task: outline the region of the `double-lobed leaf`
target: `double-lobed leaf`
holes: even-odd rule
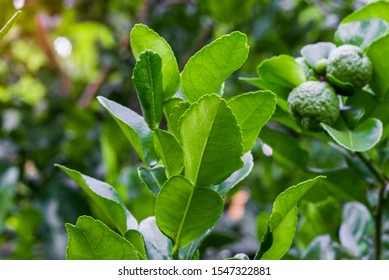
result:
[[[69,260],[137,260],[138,256],[132,244],[124,238],[110,229],[103,223],[88,216],[82,216],[78,218],[76,225],[67,224],[65,225],[68,232],[68,244],[66,252],[66,258]]]
[[[203,96],[209,94],[218,92],[227,78],[235,71],[241,67],[248,57],[249,48],[247,44],[247,38],[245,34],[236,31],[221,37],[204,47],[189,59],[183,70],[181,79],[182,83],[182,91],[185,98],[192,103],[197,101]]]
[[[148,167],[139,167],[138,170],[138,175],[141,180],[146,186],[151,193],[155,196],[157,196],[164,183],[167,181],[166,171],[165,167],[161,165],[160,165],[155,166],[150,168]]]
[[[350,130],[341,131],[323,123],[321,124],[324,129],[331,137],[334,141],[343,147],[349,150],[354,151],[361,152],[369,150],[377,144],[382,136],[383,128],[382,122],[379,119],[371,118],[366,120],[354,129]]]
[[[153,135],[152,131],[147,125],[143,117],[142,117],[132,110],[121,105],[104,97],[100,96],[99,95],[98,100],[101,104],[109,113],[115,120],[132,145],[139,156],[145,164],[150,165],[155,165],[157,161],[157,156],[155,152],[154,146]]]
[[[92,200],[99,209],[112,224],[116,226],[119,231],[124,235],[128,229],[135,229],[139,226],[136,220],[128,210],[114,188],[108,184],[88,176],[84,175],[77,171],[73,170],[61,165],[55,165],[58,167],[77,183]]]
[[[228,105],[232,110],[242,131],[243,142],[243,153],[250,151],[253,147],[258,136],[262,128],[268,121],[275,111],[276,97],[271,91],[263,91],[251,92],[239,95],[228,102]]]
[[[158,54],[149,50],[147,50],[141,53],[134,69],[132,79],[137,91],[138,96],[145,121],[151,129],[157,128],[162,117],[163,113],[163,98],[162,75],[162,59]]]
[[[268,229],[263,239],[261,247],[256,256],[256,259],[266,259],[273,260],[282,258],[289,249],[293,240],[297,223],[297,212],[298,214],[297,204],[301,199],[312,187],[317,181],[326,177],[322,176],[317,176],[317,177],[300,183],[285,190],[285,191],[278,195],[273,204],[272,213],[269,220]]]
[[[179,248],[183,247],[200,236],[213,226],[219,218],[223,209],[223,201],[220,195],[211,189],[203,187],[194,187],[188,180],[181,176],[176,176],[169,179],[162,188],[157,198],[155,207],[156,217],[156,221],[158,226],[162,232],[174,241],[175,251]]]
[[[358,46],[364,49],[368,47],[372,42],[383,36],[387,34],[389,30],[389,23],[383,20],[376,18],[369,18],[361,20],[343,24],[339,26],[335,34],[335,41],[341,44],[349,44]]]
[[[136,24],[131,31],[130,36],[130,41],[132,52],[137,61],[143,51],[150,50],[156,53],[161,57],[162,61],[162,69],[163,92],[163,100],[166,100],[172,97],[178,89],[180,84],[180,74],[178,69],[178,65],[176,59],[172,50],[168,43],[158,34],[147,26],[143,24]]]
[[[227,102],[215,94],[205,96],[191,106],[182,117],[179,124],[182,146],[184,153],[184,157],[185,175],[194,186],[208,186],[212,184],[216,185],[222,182],[226,179],[235,171],[241,168],[244,165],[241,159],[242,153],[242,135],[241,130],[231,109],[227,106]]]

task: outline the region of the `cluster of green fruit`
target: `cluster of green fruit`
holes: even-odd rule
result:
[[[336,121],[340,113],[340,108],[338,95],[351,95],[368,84],[371,79],[373,71],[373,67],[371,62],[362,49],[356,46],[346,44],[333,49],[329,52],[328,57],[318,60],[314,66],[309,64],[304,57],[298,57],[296,60],[302,68],[307,80],[292,90],[288,97],[288,102],[289,110],[294,120],[304,128],[313,131],[318,131],[322,130],[320,123],[331,125]]]

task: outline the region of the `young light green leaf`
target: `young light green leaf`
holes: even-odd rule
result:
[[[207,186],[212,184],[216,185],[222,182],[226,179],[235,171],[242,167],[243,163],[241,159],[242,151],[242,139],[241,130],[234,115],[231,110],[227,105],[226,101],[215,94],[205,96],[191,106],[182,117],[179,124],[182,145],[184,153],[184,163],[186,175],[195,186]]]
[[[270,118],[275,111],[276,97],[271,91],[257,91],[255,92],[251,92],[239,95],[228,102],[228,105],[232,110],[242,131],[243,141],[243,153],[250,151],[253,147],[260,131]]]
[[[235,186],[249,175],[254,165],[254,160],[252,155],[251,152],[247,152],[242,158],[243,162],[244,162],[244,166],[240,169],[231,174],[231,176],[227,178],[224,182],[215,187],[215,190],[223,197]]]
[[[189,107],[190,107],[190,103],[188,102],[183,102],[185,101],[178,103],[177,105],[172,108],[167,118],[169,132],[170,132],[177,137],[176,138],[180,141],[179,127],[179,123],[180,119],[184,114]]]
[[[371,118],[366,120],[358,126],[353,130],[341,131],[335,129],[323,123],[321,124],[324,129],[331,137],[334,141],[343,147],[349,150],[354,151],[361,152],[366,151],[370,149],[376,145],[379,141],[382,135],[383,128],[382,123],[379,119]]]
[[[5,26],[2,27],[0,31],[0,42],[4,37],[9,31],[16,21],[20,15],[21,13],[20,9],[19,11],[17,11],[5,25]]]
[[[165,167],[160,165],[158,165],[151,168],[143,167],[139,167],[138,170],[138,176],[150,191],[150,192],[154,194],[154,196],[157,196],[159,192],[163,185],[167,180]]]
[[[387,55],[389,50],[389,33],[383,37],[373,42],[370,46],[367,51],[367,55],[371,61],[373,65],[373,76],[370,85],[379,98],[386,98],[389,94],[389,80],[387,77],[387,73],[389,73],[389,59],[387,59]]]
[[[382,19],[388,22],[389,22],[389,3],[385,1],[377,1],[364,6],[360,9],[352,13],[343,19],[340,24],[343,24],[351,22],[365,19],[370,18],[377,18]]]
[[[317,42],[319,43],[305,45],[301,50],[301,54],[309,65],[314,69],[316,68],[318,62],[323,59],[327,59],[332,51],[336,48],[336,45],[330,42]]]
[[[57,164],[56,166],[58,167],[77,183],[92,200],[111,223],[116,226],[119,231],[124,235],[128,229],[137,229],[138,224],[135,218],[131,214],[126,207],[116,191],[113,187],[106,183],[80,173],[79,172]]]
[[[305,74],[300,66],[296,61],[294,57],[287,55],[280,55],[264,60],[257,68],[257,73],[259,77],[259,82],[260,88],[270,90],[281,97],[286,98],[289,92],[295,87],[299,85],[306,80]]]
[[[389,23],[383,20],[376,18],[371,18],[362,20],[348,23],[340,25],[337,30],[335,34],[335,41],[339,44],[349,44],[358,46],[364,49],[368,47],[373,41],[383,36],[388,33],[389,27]]]
[[[146,247],[148,258],[154,260],[166,260],[171,259],[168,249],[169,240],[159,229],[156,223],[155,217],[152,216],[147,218],[140,223],[139,227],[139,231],[143,236]]]
[[[154,137],[155,149],[158,155],[161,159],[165,166],[166,170],[166,174],[168,178],[178,175],[181,173],[184,167],[183,160],[183,152],[181,147],[175,136],[168,132],[157,128],[154,132]]]
[[[145,243],[142,234],[137,230],[128,230],[125,234],[125,238],[132,244],[139,258],[140,259],[147,260],[148,258]]]
[[[162,75],[162,61],[160,56],[156,53],[150,50],[146,50],[140,54],[138,61],[136,63],[133,73],[132,79],[137,91],[144,118],[150,128],[153,129],[158,127],[162,117],[163,111],[162,98],[163,100]]]
[[[135,58],[139,59],[141,53],[146,50],[150,50],[154,52],[158,53],[162,60],[162,68],[163,90],[163,100],[167,100],[173,96],[178,89],[180,82],[180,74],[178,69],[178,65],[176,59],[172,50],[168,43],[160,36],[156,32],[152,30],[144,24],[136,24],[133,28],[130,34],[130,41],[132,52]]]
[[[126,136],[143,162],[151,166],[156,164],[157,160],[157,156],[154,148],[153,133],[147,125],[142,117],[130,109],[123,106],[102,96],[98,96],[98,100],[101,104],[110,114],[115,120]]]
[[[110,229],[103,223],[88,216],[79,217],[75,226],[70,224],[65,225],[69,235],[66,253],[66,258],[69,260],[137,260],[138,256],[134,248],[131,243]]]
[[[163,233],[174,241],[173,255],[178,248],[183,247],[200,236],[215,224],[222,212],[223,208],[223,200],[219,194],[207,188],[199,187],[195,187],[187,180],[181,176],[177,176],[169,179],[162,188],[157,198],[155,208],[157,225]]]
[[[192,103],[197,101],[201,97],[207,94],[217,93],[225,80],[235,71],[240,68],[247,58],[249,50],[247,43],[247,38],[245,34],[236,31],[221,37],[204,47],[193,56],[189,60],[185,66],[182,75],[182,88],[183,94],[188,101]]]
[[[266,245],[265,249],[260,249],[256,257],[262,259],[281,259],[289,249],[293,240],[297,223],[297,212],[298,214],[297,204],[301,199],[312,187],[317,181],[326,177],[322,176],[318,176],[313,179],[308,180],[291,187],[290,187],[280,194],[277,197],[274,202],[271,217],[270,216],[268,231],[265,235],[262,243]]]

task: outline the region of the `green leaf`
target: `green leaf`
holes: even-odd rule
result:
[[[258,136],[262,128],[269,120],[275,111],[276,97],[271,91],[257,91],[243,94],[236,97],[229,101],[228,104],[237,119],[239,126],[241,127],[243,139],[243,153],[250,151],[253,147]]]
[[[113,187],[106,183],[85,175],[61,165],[55,164],[58,167],[77,183],[83,190],[87,194],[106,217],[124,235],[128,229],[135,229],[138,227],[138,223],[128,210]]]
[[[189,260],[198,259],[199,257],[199,248],[204,239],[211,233],[211,229],[210,229],[184,247],[179,249],[178,253],[179,255],[179,259],[182,260]]]
[[[280,55],[264,60],[257,68],[257,73],[259,77],[259,82],[260,88],[270,90],[281,97],[286,98],[289,92],[295,87],[299,85],[306,80],[305,74],[300,66],[296,61],[294,57],[287,55]]]
[[[387,78],[387,74],[389,71],[389,59],[388,61],[387,56],[389,49],[389,34],[373,42],[370,46],[367,51],[367,55],[371,61],[373,65],[373,76],[371,82],[370,80],[370,85],[378,97],[382,99],[387,97],[389,94],[389,79]]]
[[[389,3],[385,1],[377,1],[375,2],[374,2],[364,6],[360,9],[352,13],[343,19],[340,24],[343,24],[351,22],[365,19],[370,18],[377,18],[382,19],[388,22],[389,22]]]
[[[125,234],[125,238],[132,244],[139,258],[140,259],[147,260],[148,258],[144,240],[142,234],[137,230],[128,230]]]
[[[12,208],[13,204],[13,200],[16,192],[15,191],[16,186],[19,176],[19,172],[18,168],[14,167],[9,167],[1,174],[0,181],[0,232],[2,232],[4,224],[5,219],[9,212]]]
[[[69,260],[137,260],[138,257],[133,246],[127,240],[108,228],[105,224],[88,216],[79,217],[75,226],[70,224],[65,225],[69,235],[66,253],[66,258]]]
[[[142,52],[146,50],[150,50],[154,52],[158,53],[162,60],[162,68],[163,90],[163,100],[166,100],[172,97],[178,89],[180,82],[180,76],[176,59],[172,50],[168,43],[154,31],[149,28],[143,24],[136,24],[133,28],[130,34],[130,42],[133,55],[138,60]]]
[[[332,260],[336,259],[336,247],[334,243],[332,241],[329,235],[321,235],[316,237],[302,253],[301,255],[301,259],[306,260]]]
[[[231,176],[229,177],[223,182],[217,186],[216,186],[215,190],[223,197],[235,186],[249,175],[253,168],[254,164],[254,160],[252,155],[251,152],[247,152],[242,158],[243,162],[244,162],[244,166],[240,169],[231,174]]]
[[[154,196],[157,196],[159,192],[163,185],[167,180],[165,167],[160,165],[151,168],[143,167],[139,167],[138,170],[138,176],[150,191],[150,192],[154,194]]]
[[[245,34],[236,31],[223,36],[204,47],[193,56],[189,60],[185,66],[182,75],[182,88],[183,94],[188,101],[193,103],[206,94],[217,93],[224,82],[232,73],[241,67],[248,57],[249,48],[247,44],[247,38]]]
[[[157,154],[161,159],[164,164],[166,169],[166,173],[168,178],[172,177],[181,173],[184,167],[183,160],[183,152],[181,147],[175,136],[168,132],[157,128],[154,132],[154,137],[155,149]]]
[[[335,34],[335,41],[339,44],[349,44],[358,46],[364,49],[368,47],[373,41],[383,36],[388,33],[389,27],[389,23],[383,20],[376,18],[372,18],[348,23],[340,25],[337,30]]]
[[[207,186],[213,184],[219,184],[229,177],[232,173],[243,166],[241,159],[242,151],[242,138],[241,131],[236,119],[231,110],[227,105],[226,101],[218,96],[214,94],[205,96],[191,106],[182,117],[180,121],[180,132],[184,156],[184,163],[186,175],[195,186]]]
[[[161,70],[162,66],[162,61],[160,56],[156,53],[150,50],[146,50],[140,54],[138,61],[136,63],[133,73],[132,79],[137,91],[138,97],[145,120],[149,126],[149,127],[153,129],[158,127],[162,117],[163,111],[162,98],[163,100],[162,78],[162,74]]]
[[[383,127],[381,121],[377,119],[371,118],[362,123],[353,130],[344,131],[340,131],[333,128],[323,123],[321,124],[322,126],[332,138],[337,143],[348,150],[361,152],[366,151],[370,149],[376,145],[379,141],[382,135]]]
[[[16,21],[20,15],[21,13],[20,9],[19,11],[17,11],[5,25],[5,26],[2,27],[0,31],[0,42],[4,37],[9,31]]]
[[[370,258],[372,254],[373,249],[371,245],[373,241],[374,225],[374,221],[368,209],[363,205],[359,203],[355,202],[350,202],[345,205],[343,211],[343,220],[339,230],[339,237],[341,244],[351,252],[355,256],[360,259]]]
[[[317,42],[319,43],[305,45],[301,50],[301,54],[305,59],[308,64],[314,69],[316,68],[317,62],[323,59],[327,59],[332,51],[336,48],[336,45],[330,42]]]
[[[166,260],[171,259],[168,250],[168,246],[169,240],[159,229],[156,223],[155,217],[148,217],[140,223],[139,227],[139,231],[142,235],[146,246],[147,254],[148,258],[152,260]]]
[[[179,126],[179,122],[181,118],[189,107],[190,107],[190,103],[188,102],[183,102],[185,101],[178,103],[177,105],[172,108],[167,118],[169,132],[170,132],[176,136],[176,137],[180,142]]]
[[[102,96],[98,96],[98,100],[101,104],[110,114],[115,120],[126,136],[143,162],[151,166],[157,164],[157,156],[154,148],[153,133],[147,125],[142,117],[130,109],[123,106]]]
[[[290,187],[280,194],[277,197],[274,202],[271,216],[269,222],[268,232],[266,233],[262,243],[267,244],[268,249],[265,251],[260,249],[261,252],[260,259],[281,259],[289,249],[292,243],[294,236],[297,223],[297,212],[298,214],[297,204],[301,199],[312,187],[317,181],[326,177],[322,176],[318,176],[313,179],[308,180],[291,187]],[[268,241],[270,238],[271,242]]]
[[[227,258],[227,260],[250,260],[250,259],[246,254],[242,253],[239,253],[230,258]]]
[[[222,212],[223,208],[223,200],[219,194],[207,188],[199,187],[195,187],[183,177],[177,176],[169,179],[162,188],[157,198],[155,208],[157,225],[163,233],[174,241],[174,247],[173,252],[179,248],[183,247],[200,236],[215,224]]]

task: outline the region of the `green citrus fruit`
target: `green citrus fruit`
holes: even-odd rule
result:
[[[340,112],[339,105],[339,101],[334,89],[327,82],[313,81],[307,81],[292,90],[288,97],[288,104],[290,113],[296,122],[302,127],[312,131],[318,131],[322,130],[320,123],[322,122],[326,124],[331,125],[335,122],[338,117]]]
[[[328,59],[327,74],[326,76],[328,80],[336,86],[342,86],[342,84],[351,84],[355,89],[359,89],[366,85],[370,80],[372,76],[373,69],[372,64],[370,60],[366,55],[361,48],[353,45],[347,45],[347,44],[339,47],[334,50],[330,55]]]

